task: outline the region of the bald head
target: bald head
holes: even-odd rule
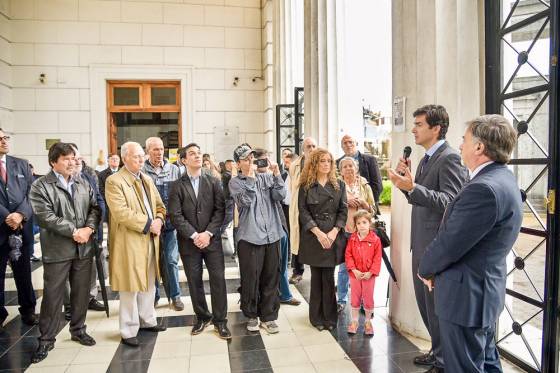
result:
[[[305,158],[306,157],[310,157],[309,156],[313,150],[314,151],[317,147],[316,140],[311,137],[305,137],[302,144]]]

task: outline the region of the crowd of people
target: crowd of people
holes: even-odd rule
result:
[[[336,160],[327,149],[318,148],[314,138],[304,138],[301,157],[286,148],[280,165],[271,159],[267,150],[240,144],[229,159],[217,165],[195,142],[180,148],[176,164],[164,158],[165,147],[160,137],[147,138],[144,147],[134,141],[121,144],[121,152],[108,157],[108,167],[97,173],[85,164],[76,144],[59,142],[51,146],[48,153],[50,172],[34,181],[27,161],[8,155],[10,137],[0,129],[0,248],[9,255],[0,254],[0,325],[8,316],[3,302],[5,265],[10,262],[18,291],[19,310],[24,324],[39,324],[39,345],[31,360],[36,363],[46,358],[60,329],[58,314],[64,307],[72,340],[86,346],[95,345],[95,339],[87,333],[85,324],[87,309],[99,311],[105,308],[97,299],[96,266],[93,259],[96,246],[103,241],[103,222],[108,223],[107,250],[111,290],[119,292],[119,329],[123,344],[138,347],[138,331],[163,332],[167,328],[157,322],[155,309],[160,299],[160,279],[165,278],[165,294],[174,310],[184,310],[179,279],[179,257],[183,263],[191,301],[196,318],[191,335],[201,334],[211,323],[218,338],[230,339],[223,243],[231,224],[240,277],[240,306],[250,332],[279,333],[277,318],[281,304],[298,306],[301,302],[292,295],[289,285],[301,282],[306,264],[310,271],[309,321],[318,331],[336,329],[339,315],[349,302],[351,319],[346,332],[358,333],[360,309],[364,314],[363,334],[373,335],[374,286],[381,267],[382,245],[371,224],[379,211],[379,197],[383,188],[376,157],[359,151],[354,137],[345,134],[340,142],[344,155]],[[514,177],[505,166],[516,142],[516,132],[502,116],[483,116],[468,122],[460,155],[445,140],[450,120],[444,107],[430,104],[414,111],[414,142],[427,150],[413,177],[409,158],[401,158],[395,170],[389,170],[389,178],[412,206],[411,244],[413,280],[417,304],[433,343],[430,353],[416,357],[414,363],[430,366],[428,372],[484,371],[485,367],[501,368],[493,341],[495,320],[503,307],[505,292],[505,258],[518,234],[521,221],[521,201]],[[45,286],[39,318],[34,312],[36,301],[31,281],[30,258],[34,223],[39,226]],[[211,311],[207,304],[203,282],[203,264],[207,268],[210,287]],[[15,254],[14,236],[22,239],[23,247]],[[293,272],[288,276],[288,262]]]

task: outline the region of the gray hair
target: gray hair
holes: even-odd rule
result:
[[[494,114],[480,116],[468,122],[467,123],[467,129],[471,132],[474,142],[481,142],[484,146],[484,154],[493,161],[500,163],[505,163],[509,162],[511,154],[517,142],[517,132],[506,118],[500,115]]]
[[[150,137],[146,139],[145,146],[146,151],[150,151],[149,150],[152,144],[156,142],[161,142],[163,145],[163,142],[161,138],[157,137]]]
[[[351,161],[355,168],[356,172],[359,172],[359,164],[353,157],[345,156],[340,160],[338,164],[339,172],[342,173],[342,166],[343,162],[350,161]]]
[[[121,147],[121,158],[123,158],[124,159],[127,155],[129,151],[130,148],[138,147],[141,149],[142,149],[141,145],[139,143],[130,141],[129,142],[125,142]]]

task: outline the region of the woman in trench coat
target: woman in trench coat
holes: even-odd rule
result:
[[[298,200],[300,231],[300,241],[299,260],[311,267],[311,284],[309,308],[309,316],[311,324],[319,330],[331,330],[335,328],[337,323],[337,309],[334,279],[334,270],[337,264],[343,263],[346,243],[344,232],[348,211],[345,184],[336,177],[334,158],[327,150],[319,148],[311,153],[309,161],[306,160],[305,166],[300,178],[300,184]]]

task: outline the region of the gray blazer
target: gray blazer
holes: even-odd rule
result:
[[[436,151],[424,167],[421,176],[420,171],[421,167],[417,168],[415,179],[416,187],[411,193],[404,193],[408,201],[412,206],[411,235],[411,249],[414,255],[422,255],[425,249],[436,235],[446,207],[456,196],[468,178],[468,170],[462,166],[460,154],[452,148],[446,141]]]

